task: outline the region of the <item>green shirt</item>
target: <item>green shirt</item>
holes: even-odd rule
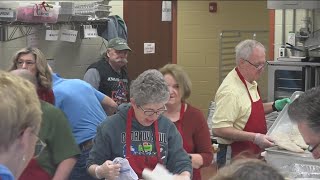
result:
[[[68,121],[63,112],[57,108],[50,104],[43,101],[41,101],[41,106],[43,114],[42,117],[42,122],[39,134],[40,139],[48,145],[45,148],[37,159],[38,164],[46,171],[53,176],[59,163],[66,159],[73,157],[81,153],[80,152],[79,148],[75,141]]]

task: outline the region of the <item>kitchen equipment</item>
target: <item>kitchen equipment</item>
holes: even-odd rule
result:
[[[270,102],[282,98],[289,97],[296,91],[304,91],[313,87],[320,85],[320,63],[316,62],[301,62],[302,58],[294,58],[279,58],[275,61],[268,61],[268,101]]]
[[[282,132],[289,133],[290,130],[292,129],[293,125],[289,118],[287,111],[288,109],[288,105],[286,105],[280,113],[275,121],[266,134],[271,136],[274,133],[278,132]],[[296,91],[291,95],[290,100],[292,102],[302,94],[304,93],[301,91]]]
[[[265,158],[268,164],[276,168],[282,172],[287,172],[284,174],[288,177],[301,178],[309,178],[320,177],[319,171],[319,161],[313,158],[311,153],[307,151],[300,153],[291,152],[286,150],[280,149],[276,146],[266,149],[266,153]],[[283,132],[288,132],[294,125],[289,118],[287,111],[288,111],[288,105],[286,105],[279,115],[276,120],[267,133],[268,135],[272,135],[272,134],[280,131]],[[303,92],[296,91],[291,95],[290,100],[293,101],[300,96]],[[296,172],[291,169],[300,170],[300,175],[297,177]],[[292,167],[293,164],[298,164],[294,167]]]
[[[285,44],[289,46],[286,46],[286,48],[291,50],[291,56],[296,57],[307,57],[307,51],[305,47],[303,46],[293,46],[292,44],[288,43]]]
[[[289,46],[287,46],[285,47],[291,50],[291,55],[294,57],[307,57],[305,58],[314,57],[320,57],[320,46],[319,44],[307,46],[293,46],[292,44],[288,43],[285,44]],[[309,55],[311,54],[312,56]]]

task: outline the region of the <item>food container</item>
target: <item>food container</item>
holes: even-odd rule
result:
[[[277,146],[266,149],[265,159],[267,163],[274,167],[283,173],[287,177],[290,179],[299,178],[314,178],[315,176],[320,178],[320,174],[319,167],[320,165],[319,160],[314,159],[311,153],[306,150],[302,153],[291,152],[287,150],[281,149]],[[292,123],[287,113],[288,109],[288,105],[286,105],[277,118],[267,133],[270,137],[273,133],[279,132],[290,133],[290,131],[295,124]],[[290,100],[293,101],[300,96],[304,92],[296,91],[291,95]],[[292,169],[299,168],[301,169],[300,176],[297,175],[297,171]],[[310,168],[307,170],[305,169]]]
[[[318,165],[307,165],[299,163],[297,164],[296,163],[286,166],[282,166],[284,167],[280,168],[280,171],[286,178],[298,180],[296,179],[303,179],[307,180],[316,179],[320,179],[320,164]]]

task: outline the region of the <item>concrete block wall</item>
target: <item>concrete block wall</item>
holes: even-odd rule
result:
[[[269,30],[269,18],[266,1],[217,1],[218,9],[216,13],[209,13],[209,1],[178,1],[178,58],[177,63],[185,68],[189,75],[193,83],[192,94],[188,101],[203,111],[206,116],[210,100],[213,100],[215,93],[219,86],[219,35],[222,30]],[[265,75],[259,82],[260,88],[263,92],[263,96],[266,97],[267,83],[266,72]]]
[[[64,77],[69,78],[78,78],[82,79],[86,69],[91,63],[96,61],[97,57],[99,57],[100,53],[106,49],[101,38],[82,39],[78,38],[76,42],[74,43],[58,41],[48,41],[44,40],[45,34],[45,30],[40,30],[39,37],[40,38],[38,47],[42,50],[48,59],[54,59],[54,70],[60,74]],[[27,38],[23,37],[15,40],[4,42],[0,42],[0,52],[1,56],[0,61],[0,70],[6,70],[11,64],[10,60],[13,54],[18,50],[27,46]],[[123,18],[123,0],[113,0],[108,4],[112,6],[110,15],[118,15]],[[16,37],[20,36],[18,32],[15,36]],[[69,28],[74,28],[70,24]]]

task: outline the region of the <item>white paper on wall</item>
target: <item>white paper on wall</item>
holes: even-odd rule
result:
[[[92,25],[84,25],[84,38],[96,38],[98,36],[97,31],[97,29],[92,27]]]
[[[172,21],[172,5],[171,1],[162,1],[162,21]]]
[[[40,36],[40,32],[39,27],[34,26],[34,28],[33,26],[30,32],[30,35],[27,36],[27,46],[30,47],[37,47],[39,46]]]
[[[62,29],[61,31],[60,40],[63,41],[71,42],[75,42],[77,37],[78,31],[74,30]]]
[[[57,41],[59,37],[60,30],[46,30],[46,33],[45,40],[53,41]]]
[[[154,54],[155,52],[155,43],[144,43],[144,54]]]

